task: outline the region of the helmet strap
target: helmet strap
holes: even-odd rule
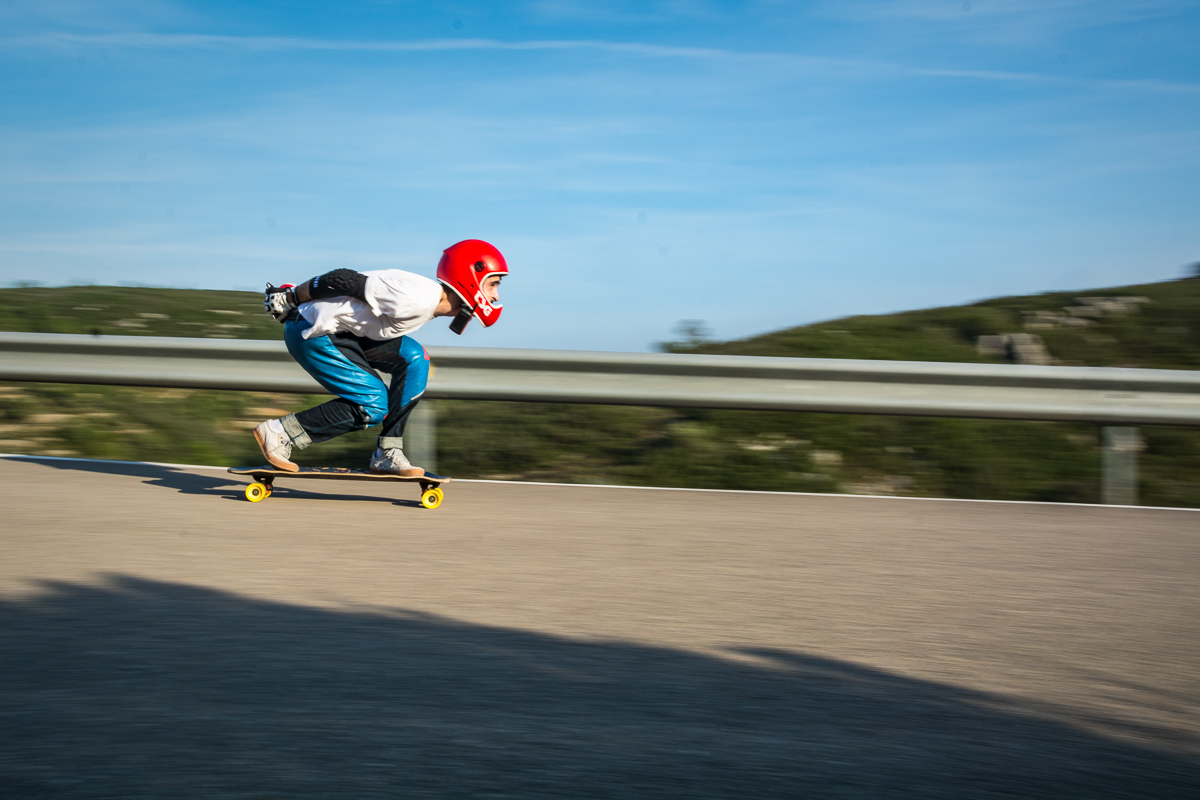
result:
[[[464,302],[459,311],[450,325],[450,330],[457,335],[461,335],[463,331],[473,316],[473,309],[469,308]]]

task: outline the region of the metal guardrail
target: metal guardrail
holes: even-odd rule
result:
[[[802,411],[1090,422],[1112,424],[1200,425],[1200,372],[1193,371],[664,354],[599,353],[578,351],[429,348],[435,369],[425,396],[439,398]],[[293,362],[281,341],[16,333],[0,332],[0,380],[62,382],[303,393],[323,393],[321,387]]]
[[[1130,424],[1200,425],[1200,372],[1191,371],[663,354],[634,354],[539,350],[429,348],[435,367],[425,396],[435,398],[586,403],[1091,422],[1105,424],[1103,497],[1105,503],[1136,504],[1139,434]],[[0,380],[56,382],[322,394],[324,390],[293,361],[280,341],[16,333],[0,332]],[[435,464],[435,418],[427,404],[421,404],[410,421],[410,454],[432,470]]]

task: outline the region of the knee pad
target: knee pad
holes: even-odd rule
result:
[[[387,413],[387,406],[386,395],[375,401],[374,399],[367,405],[359,406],[358,409],[363,429],[382,423]]]

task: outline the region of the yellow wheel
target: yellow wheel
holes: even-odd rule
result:
[[[271,492],[269,488],[263,484],[258,482],[250,483],[246,488],[245,493],[246,498],[251,502],[259,502],[269,496]]]
[[[428,509],[435,509],[441,504],[443,496],[439,489],[435,488],[424,491],[421,497],[421,504]]]
[[[440,487],[436,487],[431,490],[436,493],[439,499],[439,505],[444,498],[444,492]]]

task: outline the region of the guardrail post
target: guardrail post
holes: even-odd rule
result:
[[[410,414],[404,433],[405,453],[411,463],[433,473],[437,473],[436,454],[436,411],[433,400],[422,399]]]
[[[1136,427],[1127,427],[1105,426],[1103,430],[1102,440],[1103,456],[1103,481],[1102,502],[1106,504],[1125,505],[1137,505],[1138,465],[1138,454],[1142,447],[1142,440]]]

